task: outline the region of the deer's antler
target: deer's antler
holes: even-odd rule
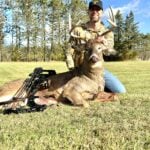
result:
[[[110,7],[109,15],[109,19],[107,19],[107,20],[111,26],[109,29],[101,34],[99,35],[102,36],[103,36],[110,32],[114,30],[117,26],[114,14],[112,8]]]
[[[91,31],[97,33],[99,37],[100,36],[103,36],[107,34],[112,31],[117,27],[115,18],[112,8],[110,7],[109,15],[109,19],[106,20],[109,22],[109,23],[111,27],[109,29],[102,33],[98,33],[97,31]],[[78,39],[80,39],[85,40],[85,36],[86,37],[84,32],[83,38],[81,35],[75,35],[74,33],[70,32],[71,37]]]
[[[107,20],[110,24],[112,27],[113,28],[117,27],[116,22],[116,21],[112,8],[110,7],[109,15],[109,19]]]

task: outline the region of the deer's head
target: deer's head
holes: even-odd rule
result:
[[[94,66],[95,67],[101,67],[103,62],[103,55],[107,55],[114,54],[117,52],[113,49],[110,49],[106,47],[103,43],[99,42],[99,41],[97,38],[93,40],[90,40],[87,42],[85,47],[86,47],[85,55],[84,58],[85,56],[85,61],[89,63],[93,69]]]

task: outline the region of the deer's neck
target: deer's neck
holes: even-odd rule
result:
[[[84,75],[86,75],[86,76],[94,81],[98,82],[98,81],[102,79],[103,73],[104,72],[103,69],[104,71],[102,64],[98,64],[98,67],[97,65],[96,67],[97,64],[94,65],[96,66],[93,66],[92,67],[88,65],[85,63],[82,65],[82,70]]]

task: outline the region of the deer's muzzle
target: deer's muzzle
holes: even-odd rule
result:
[[[95,54],[93,54],[89,57],[89,61],[92,61],[90,62],[95,63],[99,61],[99,57]]]

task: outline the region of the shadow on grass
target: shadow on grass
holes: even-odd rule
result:
[[[13,114],[28,113],[38,112],[42,112],[48,108],[53,108],[51,107],[59,106],[58,104],[56,105],[52,105],[48,106],[44,105],[38,105],[35,103],[33,102],[35,101],[30,101],[30,103],[28,103],[28,106],[23,106],[18,108],[12,109],[14,108],[8,108],[3,110],[2,113],[5,115]],[[61,103],[68,106],[73,106],[71,102],[69,100],[65,99],[61,102]]]
[[[41,106],[36,107],[22,108],[22,107],[14,109],[10,108],[3,110],[3,112],[1,112],[5,115],[12,114],[27,113],[40,112],[42,112],[48,107],[44,105]]]

